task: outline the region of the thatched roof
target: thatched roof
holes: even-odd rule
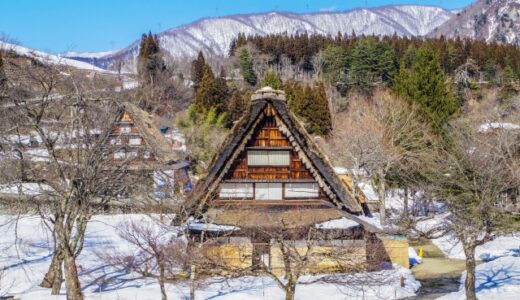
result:
[[[349,194],[326,157],[320,152],[310,136],[292,112],[288,110],[283,92],[270,90],[260,90],[253,95],[250,109],[246,113],[235,125],[220,150],[213,159],[206,177],[198,183],[192,195],[191,203],[192,209],[198,209],[203,211],[208,202],[217,192],[218,185],[227,171],[238,156],[244,149],[247,142],[252,135],[256,126],[262,118],[265,107],[270,104],[274,107],[277,119],[281,125],[280,130],[288,137],[290,142],[313,176],[327,196],[331,203],[337,208],[348,214],[358,214],[362,212],[360,204],[353,198],[348,196]]]
[[[126,111],[132,118],[136,127],[137,127],[145,142],[153,153],[157,160],[165,164],[171,164],[176,162],[181,159],[181,158],[178,152],[172,149],[172,145],[168,140],[161,132],[157,126],[153,115],[143,110],[131,103],[125,102],[120,111],[119,115]]]

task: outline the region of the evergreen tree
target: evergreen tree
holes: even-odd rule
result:
[[[191,80],[193,81],[195,88],[197,88],[201,81],[204,74],[204,67],[206,63],[202,51],[199,51],[197,58],[197,59],[193,60],[191,64]]]
[[[5,74],[4,65],[2,54],[2,51],[0,51],[0,94],[3,94],[4,90],[4,89],[6,86],[7,79]]]
[[[138,72],[141,77],[148,83],[153,83],[154,81],[161,72],[165,71],[166,67],[162,56],[157,37],[149,32],[149,35],[143,34],[141,39],[139,52],[138,59]]]
[[[393,50],[387,43],[379,42],[373,37],[368,37],[357,41],[350,55],[349,74],[349,83],[354,86],[365,92],[371,92],[374,83],[392,83],[397,67],[395,54]]]
[[[430,123],[435,132],[441,133],[443,127],[458,108],[457,101],[450,90],[448,84],[448,80],[443,71],[436,56],[431,49],[424,45],[416,51],[410,68],[406,68],[406,63],[401,63],[401,68],[394,87],[395,92],[409,101],[418,105],[419,111],[426,121]]]
[[[250,103],[251,93],[250,91],[236,91],[230,98],[227,110],[230,121],[234,121],[239,119],[244,113],[248,108]]]
[[[261,81],[261,87],[266,87],[268,86],[272,88],[277,90],[282,88],[282,82],[280,78],[277,73],[273,70],[269,69],[264,76],[264,77]]]
[[[304,87],[299,83],[294,81],[289,81],[284,86],[289,109],[304,121],[307,130],[311,133],[321,135],[325,135],[329,133],[332,126],[331,117],[324,85],[323,83],[318,83],[315,89],[308,85]]]
[[[257,78],[255,73],[253,69],[253,66],[248,50],[244,48],[244,49],[241,50],[239,59],[240,61],[241,73],[245,81],[252,86],[255,86],[257,82]]]
[[[337,85],[338,83],[343,84],[345,83],[345,74],[347,70],[348,66],[348,53],[343,47],[334,45],[330,45],[325,48],[323,52],[324,68],[324,72],[325,78],[333,84]]]
[[[217,115],[226,110],[227,101],[228,95],[227,97],[228,90],[226,82],[223,78],[215,78],[213,72],[208,64],[204,64],[204,69],[203,76],[199,86],[196,92],[195,101],[195,105],[197,112],[206,114],[212,109],[216,110]]]
[[[325,89],[324,84],[320,82],[317,86],[313,89],[311,94],[312,98],[307,108],[305,113],[305,117],[310,121],[310,132],[319,135],[327,135],[330,131],[332,127],[331,114],[330,115],[329,105]]]
[[[509,100],[513,97],[518,94],[518,92],[515,88],[514,85],[515,80],[516,82],[516,77],[512,68],[510,64],[508,62],[505,68],[504,67],[504,72],[503,76],[502,85],[498,94],[498,100],[499,100],[501,104],[507,104]]]

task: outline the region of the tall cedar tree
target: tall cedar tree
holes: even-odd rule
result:
[[[433,130],[437,133],[443,133],[443,127],[458,108],[457,100],[449,89],[448,81],[442,69],[436,56],[431,49],[424,45],[415,51],[410,49],[409,53],[413,53],[413,59],[410,67],[406,68],[407,62],[401,62],[401,68],[394,87],[396,93],[409,101],[418,105],[419,111],[425,120],[431,125]]]
[[[391,83],[396,72],[397,68],[396,56],[392,48],[387,43],[378,41],[373,37],[369,37],[357,41],[350,55],[349,74],[349,84],[359,89],[364,92],[369,93],[372,91],[372,87],[374,83]]]
[[[2,51],[0,51],[0,93],[4,92],[3,91],[3,89],[7,80],[6,75],[5,77],[4,64],[2,55]]]
[[[197,59],[193,60],[191,66],[191,79],[193,82],[196,89],[197,89],[201,81],[204,74],[204,67],[206,63],[202,51],[199,51],[197,58]]]
[[[227,111],[228,111],[230,121],[235,121],[239,119],[249,107],[250,103],[251,92],[248,90],[244,91],[236,91],[230,98]]]
[[[166,67],[163,59],[158,41],[156,36],[149,32],[148,35],[143,34],[141,39],[139,52],[138,59],[138,71],[139,75],[143,78],[145,82],[149,83],[153,83],[157,77],[161,72],[165,71]]]
[[[340,46],[334,45],[330,45],[325,48],[323,52],[324,68],[324,74],[326,79],[335,85],[342,85],[345,81],[345,72],[348,68],[348,58],[349,58],[347,50]]]
[[[261,81],[261,87],[270,87],[277,90],[282,88],[282,82],[280,78],[276,72],[272,69],[269,69],[264,76]]]
[[[502,86],[498,94],[498,100],[499,100],[501,104],[507,104],[510,99],[516,95],[517,95],[518,91],[516,90],[514,86],[514,82],[516,81],[515,75],[509,63],[508,63],[504,69],[503,79],[502,82]]]
[[[257,82],[257,77],[253,69],[253,66],[248,50],[244,48],[244,49],[241,50],[239,59],[240,61],[241,73],[245,81],[252,86],[255,86]]]
[[[330,111],[324,85],[323,83],[318,83],[314,88],[308,85],[304,87],[299,83],[294,81],[289,81],[284,86],[284,90],[286,93],[289,108],[298,116],[303,119],[306,125],[306,129],[311,133],[319,135],[326,135],[330,132],[332,125]]]
[[[199,86],[196,92],[195,102],[195,106],[198,113],[207,114],[211,109],[215,109],[217,114],[224,112],[227,106],[228,88],[224,78],[215,78],[214,74],[209,65],[205,64],[204,66],[203,75]]]

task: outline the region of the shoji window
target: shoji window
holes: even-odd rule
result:
[[[123,133],[130,133],[131,131],[131,126],[127,125],[121,125],[120,128],[120,132]]]
[[[125,152],[124,150],[120,150],[114,153],[114,157],[116,160],[120,160],[125,159]]]
[[[129,145],[141,145],[141,138],[139,137],[133,137],[135,138],[130,138],[129,141]]]
[[[255,199],[258,200],[282,200],[282,191],[283,191],[281,183],[256,183],[255,186]]]
[[[222,182],[219,197],[223,198],[242,199],[253,198],[253,184],[251,183],[223,183]]]
[[[290,163],[290,155],[289,151],[266,151],[252,150],[248,152],[248,166],[288,166]]]
[[[131,151],[127,152],[127,158],[130,159],[134,159],[138,157],[138,155],[137,151]]]
[[[319,197],[319,188],[317,183],[286,183],[285,186],[285,197],[288,198],[315,198]]]
[[[110,141],[111,144],[114,145],[122,145],[122,141],[121,138],[112,138]]]

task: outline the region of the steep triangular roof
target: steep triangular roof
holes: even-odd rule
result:
[[[154,154],[157,160],[165,164],[171,164],[181,159],[178,152],[172,149],[172,145],[160,131],[155,123],[154,116],[131,103],[125,101],[118,115],[118,120],[120,119],[122,114],[126,111],[131,117],[146,143]]]
[[[291,111],[287,110],[285,95],[280,91],[275,91],[269,88],[258,91],[253,95],[250,109],[235,125],[220,150],[213,159],[206,177],[198,183],[193,195],[191,204],[199,208],[203,208],[215,193],[226,172],[244,149],[247,142],[251,137],[256,127],[263,118],[264,109],[270,104],[274,109],[280,125],[280,129],[288,138],[292,146],[298,153],[323,191],[334,206],[349,213],[358,214],[362,212],[361,207],[357,201],[348,195],[348,193],[325,156],[318,149],[307,132]]]

